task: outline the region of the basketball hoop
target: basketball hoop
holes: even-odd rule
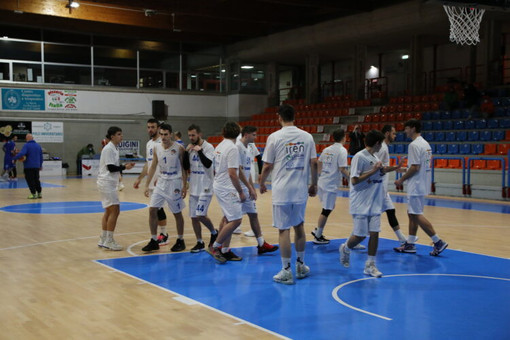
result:
[[[463,45],[465,44],[470,45],[475,45],[480,42],[479,33],[480,25],[485,9],[468,7],[461,7],[446,5],[443,6],[448,16],[450,23],[450,41]]]

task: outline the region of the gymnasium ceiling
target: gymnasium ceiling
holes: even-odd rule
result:
[[[405,2],[405,0],[362,0],[355,1],[325,0],[135,0],[128,1],[116,0],[77,0],[81,7],[74,9],[66,8],[70,0],[1,0],[0,5],[0,23],[9,25],[39,28],[46,30],[76,32],[91,34],[95,36],[105,36],[172,43],[178,42],[197,44],[202,46],[232,43],[318,23],[323,21],[372,11],[379,8]]]

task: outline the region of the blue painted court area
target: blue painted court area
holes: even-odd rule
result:
[[[0,189],[23,189],[28,188],[28,186],[24,178],[21,178],[15,181],[4,181],[0,182]],[[58,185],[49,183],[41,182],[41,187],[44,188],[50,188],[65,187],[62,185]]]
[[[396,241],[381,239],[377,261],[379,269],[386,275],[381,279],[369,278],[362,273],[367,251],[352,251],[350,268],[343,268],[338,261],[338,248],[343,240],[333,240],[329,245],[321,246],[307,243],[306,260],[311,269],[311,276],[290,286],[274,283],[271,277],[281,269],[279,253],[257,256],[255,247],[238,248],[235,252],[244,257],[243,261],[217,265],[207,253],[192,254],[188,253],[164,254],[103,260],[98,262],[135,277],[182,295],[271,331],[293,339],[394,339],[399,337],[417,339],[510,339],[510,307],[510,260],[446,249],[439,257],[428,256],[431,247],[417,245],[418,254],[400,254],[393,251]]]
[[[14,213],[33,214],[75,214],[96,213],[100,213],[104,212],[100,201],[67,201],[63,202],[42,202],[5,206],[0,209],[2,211]],[[144,208],[148,205],[134,202],[120,202],[120,211],[126,211],[140,209]]]

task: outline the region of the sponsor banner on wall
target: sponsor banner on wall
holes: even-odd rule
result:
[[[63,143],[64,139],[64,135],[63,122],[32,122],[32,133],[34,138],[36,142],[41,143]]]
[[[13,110],[36,111],[45,111],[45,90],[31,89],[16,89],[2,88],[1,92],[2,98],[1,102],[2,106],[1,105],[2,110]]]
[[[120,143],[119,148],[119,153],[120,157],[124,157],[128,156],[131,157],[131,156],[137,158],[140,153],[140,141],[138,140],[124,140]]]
[[[26,134],[31,132],[32,126],[31,122],[27,121],[0,121],[0,136],[2,140],[12,138],[13,136],[17,136],[19,141],[25,140]]]
[[[46,90],[46,110],[48,111],[73,112],[78,111],[78,92],[75,90]]]

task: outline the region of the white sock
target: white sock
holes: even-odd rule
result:
[[[113,236],[114,232],[112,231],[108,231],[107,230],[106,235],[107,240],[112,240],[113,238]]]
[[[438,242],[440,239],[438,235],[436,234],[431,237],[431,238],[434,243]]]
[[[167,235],[166,225],[158,227],[160,228],[160,233],[165,234],[163,235]]]
[[[324,228],[320,228],[319,227],[315,228],[315,236],[316,238],[320,238],[322,235]]]
[[[102,230],[102,237],[105,238],[107,237],[107,231],[106,230]]]
[[[215,248],[217,248],[221,247],[221,243],[219,243],[215,241],[213,244],[214,249]]]
[[[374,263],[375,265],[375,260],[376,256],[370,256],[369,254],[367,261],[366,260],[367,265],[369,263]]]
[[[197,238],[197,242],[200,243],[204,242],[203,241],[203,239],[201,238]]]
[[[258,245],[259,247],[263,246],[263,245],[265,241],[263,236],[261,236],[257,238]]]
[[[290,263],[291,259],[289,258],[284,258],[282,257],[281,259],[282,263],[282,267],[283,269],[290,270]]]
[[[157,237],[159,236],[155,235],[151,235],[151,238],[155,241],[159,240],[158,239]]]
[[[400,229],[395,231],[394,231],[400,242],[406,242],[406,238],[404,234],[402,233]]]
[[[178,235],[177,238],[181,240],[183,239],[183,235]]]
[[[223,247],[221,250],[222,253],[226,253],[231,249],[228,247]]]
[[[212,233],[211,231],[211,235],[217,235],[218,233],[218,231],[214,229]]]
[[[301,251],[303,252],[297,252],[297,261],[303,263],[304,263],[304,257],[305,251]]]
[[[346,253],[350,253],[350,252],[352,249],[348,247],[347,242],[344,243],[345,247],[344,248]]]
[[[414,235],[409,235],[408,238],[407,242],[411,244],[415,244],[417,240],[417,237]]]

